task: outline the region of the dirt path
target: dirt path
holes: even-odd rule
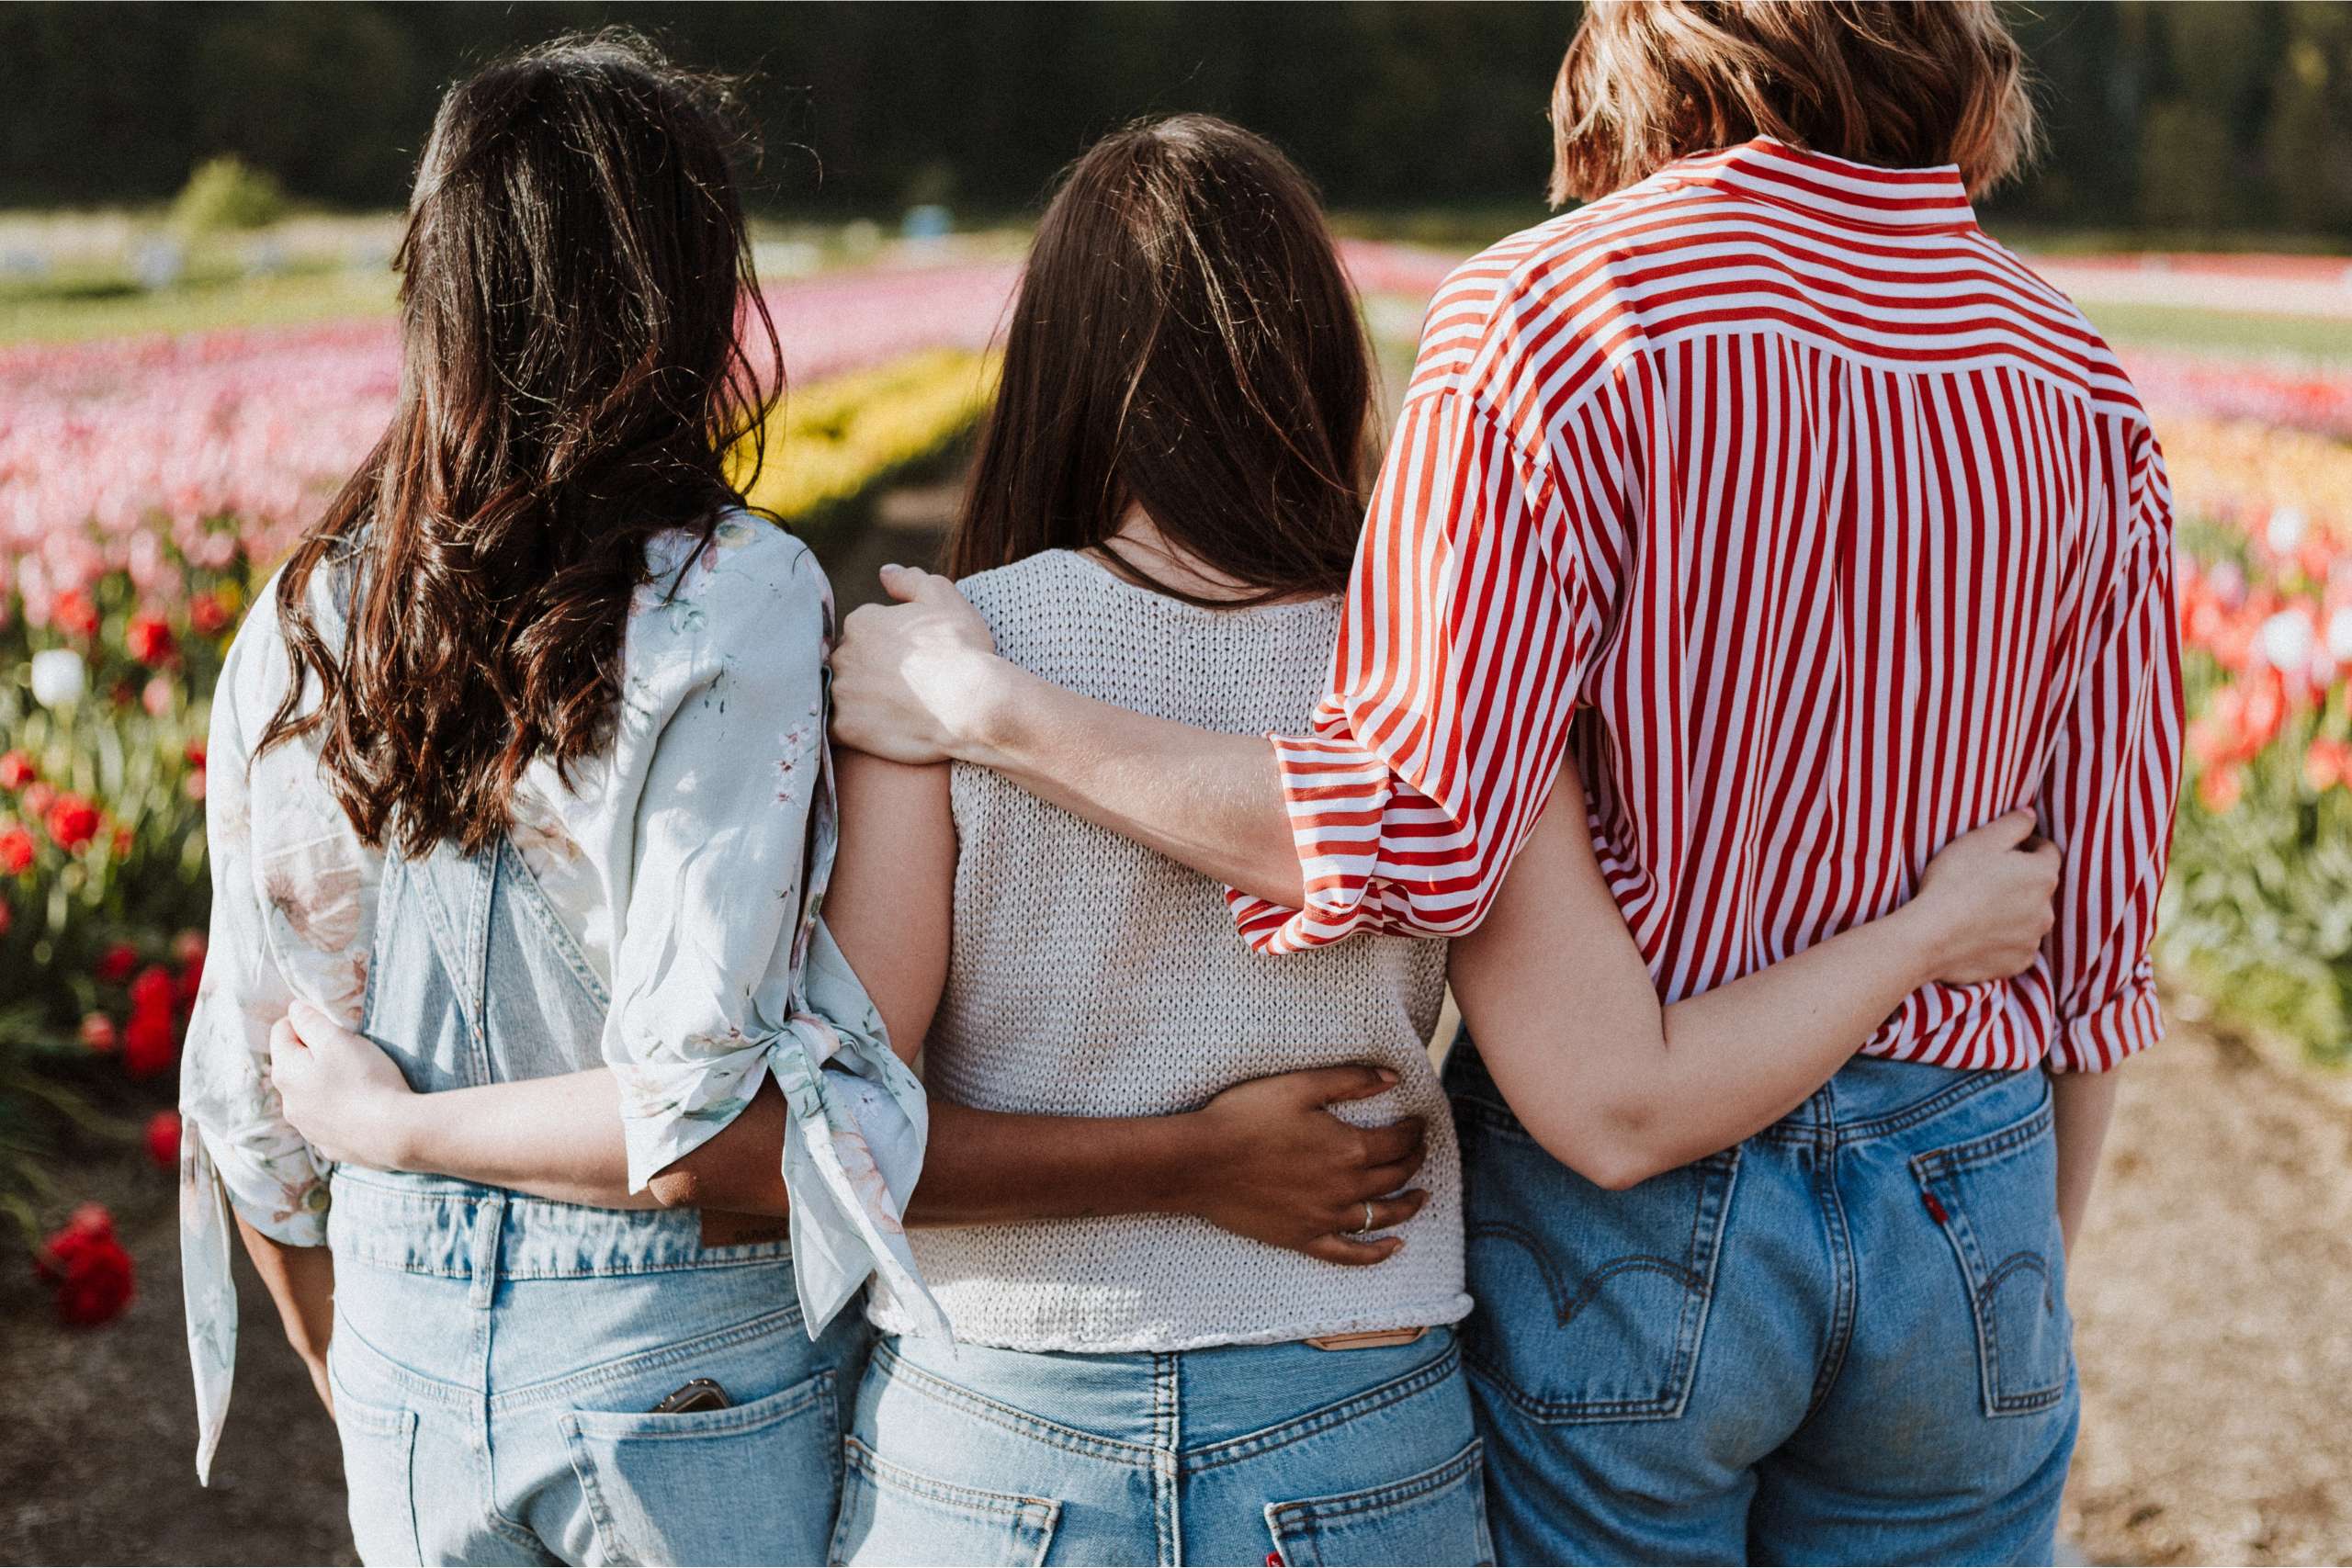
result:
[[[2111,1157],[2073,1275],[2086,1414],[2066,1528],[2086,1557],[2100,1562],[2327,1562],[2352,1560],[2352,1085],[2323,1085],[2184,1025],[2167,1044],[2128,1071]],[[172,1183],[164,1174],[129,1159],[84,1173],[87,1195],[112,1204],[139,1265],[140,1297],[125,1318],[107,1329],[74,1334],[51,1325],[43,1295],[21,1267],[0,1268],[0,1386],[8,1390],[0,1431],[0,1562],[351,1562],[334,1435],[250,1280],[235,1405],[210,1492],[195,1487],[189,1464],[193,1414],[182,1340]]]
[[[2276,1067],[2202,1031],[2177,1025],[2174,1038],[2127,1070],[2108,1161],[2069,1280],[2086,1409],[2068,1506],[2068,1532],[2094,1562],[2290,1563],[2352,1562],[2352,1098],[2346,1083]]]

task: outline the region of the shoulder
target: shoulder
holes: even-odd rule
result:
[[[1068,551],[1050,548],[1001,567],[972,574],[957,581],[957,589],[982,616],[1001,644],[1009,627],[1048,608],[1064,608],[1089,595],[1092,585],[1087,580],[1098,572]]]
[[[1978,229],[1969,238],[2015,329],[2031,339],[2040,352],[2036,358],[2053,367],[2076,386],[2098,413],[2144,432],[2151,423],[2120,357],[2067,294],[2008,248]]]
[[[1496,411],[1520,410],[1532,400],[1554,411],[1606,381],[1616,360],[1642,341],[1641,320],[1626,298],[1626,283],[1663,229],[1674,231],[1701,209],[1704,198],[1668,184],[1646,182],[1510,235],[1466,260],[1452,272],[1431,300],[1408,398],[1452,391]]]
[[[647,548],[647,578],[630,605],[631,641],[649,650],[674,646],[726,644],[741,637],[824,639],[830,633],[832,602],[829,581],[808,545],[778,524],[744,511],[723,517],[706,540],[697,530],[677,529],[658,536]]]

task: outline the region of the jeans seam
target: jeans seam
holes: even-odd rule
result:
[[[1287,1448],[1335,1427],[1404,1402],[1440,1386],[1459,1370],[1461,1358],[1458,1348],[1449,1347],[1441,1357],[1395,1379],[1270,1427],[1205,1446],[1184,1456],[1185,1473],[1195,1474]]]
[[[1313,1519],[1335,1518],[1378,1513],[1427,1496],[1459,1483],[1463,1476],[1476,1472],[1483,1456],[1483,1441],[1475,1436],[1462,1450],[1421,1473],[1395,1482],[1329,1496],[1267,1505],[1271,1523],[1299,1518]]]
[[[511,1414],[628,1380],[643,1372],[684,1362],[798,1326],[803,1319],[796,1303],[690,1339],[662,1345],[552,1378],[498,1391],[491,1395],[492,1408],[501,1414]]]
[[[1829,1152],[1816,1162],[1816,1200],[1821,1213],[1825,1237],[1832,1260],[1831,1327],[1802,1421],[1809,1421],[1825,1405],[1842,1371],[1857,1325],[1858,1276],[1853,1256],[1852,1236],[1838,1178],[1838,1155],[1834,1142]]]
[[[886,1342],[874,1351],[873,1361],[888,1379],[902,1382],[913,1393],[1030,1439],[1071,1454],[1141,1468],[1150,1468],[1156,1450],[1051,1423],[956,1384],[910,1363]]]

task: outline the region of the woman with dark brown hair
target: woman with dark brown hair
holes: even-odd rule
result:
[[[491,66],[448,94],[424,153],[401,251],[402,389],[388,432],[240,629],[214,699],[208,826],[215,893],[211,955],[186,1047],[185,1256],[205,1468],[221,1426],[234,1352],[232,1218],[338,1424],[358,1549],[368,1562],[816,1562],[833,1523],[842,1428],[868,1338],[850,1303],[870,1272],[914,1325],[944,1330],[913,1269],[901,1223],[933,1117],[816,917],[836,849],[822,687],[830,591],[805,546],[745,506],[728,464],[763,428],[775,358],[730,166],[739,143],[726,92],[622,35],[564,39]],[[1389,1191],[1413,1168],[1417,1129],[1340,1130],[1319,1103],[1380,1087],[1369,1067],[1245,1088],[1182,1114],[1111,1125],[943,1111],[927,1203],[1029,1215],[1145,1203],[1288,1236],[1323,1232],[1330,1191]],[[980,1181],[958,1177],[957,1150],[988,1154]]]
[[[2064,1251],[2090,1185],[2117,1067],[2162,1032],[2148,955],[2178,776],[2181,712],[2165,469],[2148,421],[2113,355],[2073,306],[1981,230],[1969,198],[2000,182],[2033,141],[2021,58],[1991,0],[1591,0],[1566,56],[1554,107],[1559,193],[1589,204],[1500,243],[1459,267],[1432,302],[1313,712],[1247,733],[1061,674],[935,576],[888,574],[904,605],[860,610],[835,655],[838,740],[907,762],[973,765],[1226,883],[1243,937],[1286,965],[1395,932],[1449,936],[1466,1030],[1449,1060],[1476,1314],[1463,1325],[1501,1552],[1515,1562],[2047,1561],[2075,1427]],[[1750,1000],[1721,1053],[1676,1028],[1669,1065],[1594,1077],[1585,1065],[1668,1021],[1802,971],[1822,1002],[1861,977],[1850,951],[1934,894],[1940,846],[2036,828],[2053,843],[2010,859],[2056,864],[2056,909],[2018,924],[2014,964],[1917,969],[1876,1008],[1773,1016]],[[1579,1152],[1578,1115],[1664,1135],[1615,1160]],[[1623,962],[1646,999],[1611,988]]]

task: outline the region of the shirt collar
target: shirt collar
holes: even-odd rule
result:
[[[1679,160],[1660,171],[1660,177],[1674,183],[1712,186],[1739,196],[1796,209],[1844,224],[1920,231],[1971,227],[1976,219],[1956,164],[1919,168],[1883,168],[1804,150],[1764,136],[1742,144]]]

